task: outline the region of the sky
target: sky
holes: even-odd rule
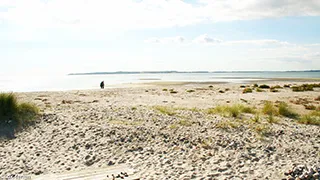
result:
[[[320,69],[320,0],[314,0],[147,0],[118,0],[114,1],[100,0],[0,0],[0,75],[59,74],[82,72],[123,71],[156,71],[167,70],[190,71],[224,71],[305,70]]]

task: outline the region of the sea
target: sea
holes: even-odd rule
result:
[[[243,83],[259,80],[266,80],[274,78],[320,78],[320,71],[298,71],[294,72],[220,72],[190,73],[186,72],[182,73],[123,73],[97,74],[71,75],[61,75],[31,76],[10,76],[0,75],[0,92],[28,92],[51,91],[83,90],[94,89],[100,89],[99,85],[101,81],[105,81],[105,88],[124,87],[120,85],[126,85],[143,83],[162,82],[206,82]]]

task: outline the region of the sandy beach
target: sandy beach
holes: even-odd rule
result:
[[[261,110],[266,101],[272,101],[276,107],[280,102],[285,102],[296,112],[302,115],[310,113],[305,107],[312,105],[319,110],[320,102],[317,98],[320,94],[320,88],[314,88],[314,91],[294,92],[289,88],[278,89],[279,92],[270,92],[268,88],[261,92],[243,93],[242,84],[186,83],[150,83],[114,88],[108,88],[101,90],[94,90],[16,93],[18,100],[37,104],[41,111],[41,116],[35,125],[17,134],[15,139],[0,141],[0,177],[16,174],[32,175],[34,176],[85,170],[89,168],[99,168],[120,165],[124,164],[135,170],[135,176],[144,179],[289,179],[302,178],[309,174],[311,179],[319,179],[320,163],[320,126],[300,124],[293,119],[277,115],[275,123],[268,122],[268,117],[260,113],[259,120],[252,122],[258,114],[242,113],[238,117],[233,117],[219,113],[209,113],[210,107],[240,105],[251,107],[257,112]],[[256,82],[272,86],[289,84],[320,83],[319,79],[306,82],[299,80],[287,80]],[[244,84],[252,87],[255,82]]]

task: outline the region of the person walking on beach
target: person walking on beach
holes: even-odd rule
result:
[[[104,82],[103,80],[100,84],[101,89],[104,89]]]

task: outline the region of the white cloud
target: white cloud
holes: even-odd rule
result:
[[[294,44],[289,43],[285,41],[281,41],[272,39],[262,39],[258,40],[246,40],[232,41],[228,41],[223,44],[230,45],[238,45],[236,44],[245,45],[250,45],[267,46],[294,46]]]
[[[155,37],[145,40],[145,42],[150,43],[191,43],[200,44],[215,45],[219,44],[220,45],[245,45],[262,46],[279,47],[277,46],[290,47],[298,46],[296,44],[290,43],[289,42],[272,39],[267,39],[247,40],[228,41],[224,41],[220,39],[211,37],[207,34],[202,34],[204,35],[200,35],[189,42],[183,37],[181,36],[171,37],[161,38]]]
[[[150,38],[144,41],[147,43],[162,43],[166,44],[167,43],[183,43],[187,40],[184,37],[180,36],[175,36],[177,37],[172,37],[158,38],[156,37]]]
[[[198,0],[196,4],[192,4],[179,0],[143,0],[139,1],[127,0],[108,1],[102,0],[49,0],[45,1],[41,0],[0,0],[0,7],[11,7],[5,11],[0,13],[0,19],[6,20],[7,22],[27,27],[40,28],[46,27],[63,28],[80,28],[111,30],[123,30],[145,28],[156,28],[182,26],[206,22],[212,22],[236,20],[242,20],[290,16],[313,16],[320,15],[320,0],[241,0]]]
[[[209,37],[207,34],[202,34],[204,35],[201,35],[195,38],[193,42],[197,43],[210,44],[214,44],[221,43],[222,41],[222,40],[214,38]]]

